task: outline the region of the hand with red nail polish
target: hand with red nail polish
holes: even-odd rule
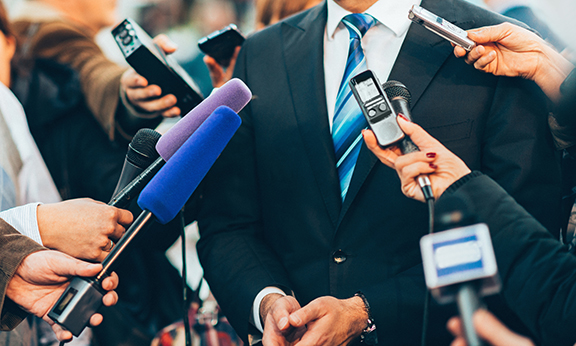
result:
[[[420,175],[425,174],[429,176],[434,195],[437,199],[453,183],[465,175],[471,172],[463,161],[426,132],[421,127],[398,116],[397,120],[400,127],[421,150],[404,155],[395,147],[383,149],[378,146],[375,136],[371,130],[366,130],[362,133],[367,147],[386,165],[396,170],[400,178],[402,191],[407,197],[424,202],[425,200],[421,190],[415,179]]]

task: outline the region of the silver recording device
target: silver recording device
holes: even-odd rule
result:
[[[408,18],[412,21],[423,26],[427,29],[446,39],[454,44],[459,46],[468,51],[469,51],[475,47],[475,42],[468,38],[467,32],[444,19],[417,5],[413,5],[408,14]]]

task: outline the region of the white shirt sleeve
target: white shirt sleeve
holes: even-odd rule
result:
[[[250,321],[259,331],[263,333],[263,327],[262,322],[260,318],[260,305],[264,297],[269,294],[273,293],[277,293],[286,296],[286,293],[277,287],[270,286],[265,288],[261,290],[254,300],[252,309],[253,313],[250,317]]]
[[[37,219],[37,206],[42,203],[31,203],[23,206],[16,207],[0,212],[0,217],[14,228],[20,233],[32,239],[43,246],[39,231]]]

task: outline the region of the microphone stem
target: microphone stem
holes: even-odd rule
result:
[[[480,308],[481,304],[475,285],[472,283],[465,283],[459,287],[457,295],[457,302],[460,315],[466,340],[469,346],[484,346],[484,343],[479,338],[475,330],[473,322],[473,315],[476,310]]]
[[[101,272],[96,276],[96,280],[99,284],[106,277],[108,276],[112,266],[124,250],[128,245],[134,238],[144,227],[152,217],[153,215],[150,211],[144,210],[128,229],[111,251],[102,262],[103,268]]]
[[[129,184],[116,194],[108,204],[108,205],[113,206],[120,208],[126,208],[130,203],[133,197],[134,191],[140,192],[142,189],[163,166],[165,163],[164,159],[160,156],[148,167],[143,171]]]

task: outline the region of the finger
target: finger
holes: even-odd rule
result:
[[[159,34],[159,35],[155,37],[153,41],[162,49],[165,53],[170,54],[176,51],[178,47],[172,40],[170,40],[168,36],[164,34]]]
[[[117,208],[118,210],[117,218],[117,222],[122,225],[126,226],[130,225],[133,221],[134,219],[133,215],[130,211],[122,209]]]
[[[83,261],[77,259],[59,252],[59,257],[55,264],[53,270],[55,274],[62,276],[75,276],[90,277],[96,275],[102,268],[101,264],[97,263],[90,263]]]
[[[177,100],[175,96],[171,94],[156,99],[142,100],[136,103],[139,107],[150,113],[162,112],[171,108],[176,104]]]
[[[466,50],[459,46],[455,46],[454,51],[455,56],[458,58],[465,57],[468,52]]]
[[[115,291],[111,291],[104,295],[104,296],[102,300],[104,305],[107,306],[111,306],[115,305],[118,301],[118,295]]]
[[[143,88],[147,86],[148,84],[147,79],[140,75],[133,69],[129,69],[122,75],[121,80],[122,84],[124,88]]]
[[[55,323],[51,326],[56,336],[59,341],[70,341],[73,337],[72,333],[63,329],[60,325],[59,325]]]
[[[414,143],[419,147],[421,151],[427,152],[429,148],[432,148],[441,145],[438,141],[431,136],[423,129],[418,125],[414,123],[408,121],[401,117],[397,117],[398,124],[405,134],[409,136]]]
[[[430,174],[434,172],[437,168],[437,167],[430,163],[422,162],[417,162],[397,169],[403,185],[416,179],[419,175],[426,174]]]
[[[105,290],[110,291],[116,289],[119,283],[119,279],[118,275],[114,272],[112,272],[109,276],[104,279],[102,283],[102,288]]]
[[[462,324],[461,319],[458,317],[452,317],[447,323],[447,328],[450,332],[450,333],[456,337],[461,336],[463,335]]]
[[[384,149],[380,148],[378,144],[375,136],[372,130],[363,130],[362,135],[367,146],[380,160],[383,163],[389,167],[394,168],[395,160],[399,157],[393,150],[389,149]]]
[[[101,324],[103,320],[103,316],[101,314],[97,313],[93,315],[92,315],[90,319],[90,325],[94,327],[95,326],[97,326]]]
[[[486,52],[486,50],[484,46],[480,45],[473,49],[469,52],[467,58],[466,56],[466,61],[469,65],[474,63],[483,56]]]
[[[480,336],[494,346],[519,345],[533,345],[528,339],[517,334],[511,331],[493,315],[485,310],[481,309],[474,313],[473,319],[475,328]]]
[[[170,118],[178,116],[181,114],[180,108],[176,107],[173,107],[169,109],[162,112],[161,115],[166,118]]]
[[[321,315],[322,304],[317,300],[315,300],[298,310],[290,314],[289,320],[291,325],[295,327],[300,327],[304,326],[312,321],[317,319]]]
[[[483,56],[474,63],[474,67],[479,70],[483,70],[492,62],[496,59],[496,51],[492,51],[487,54],[488,55]]]
[[[131,102],[136,103],[160,97],[162,94],[161,88],[157,85],[148,85],[150,86],[135,88],[129,88],[125,91],[127,96]]]
[[[462,337],[458,337],[449,345],[452,346],[467,346],[466,340]]]

